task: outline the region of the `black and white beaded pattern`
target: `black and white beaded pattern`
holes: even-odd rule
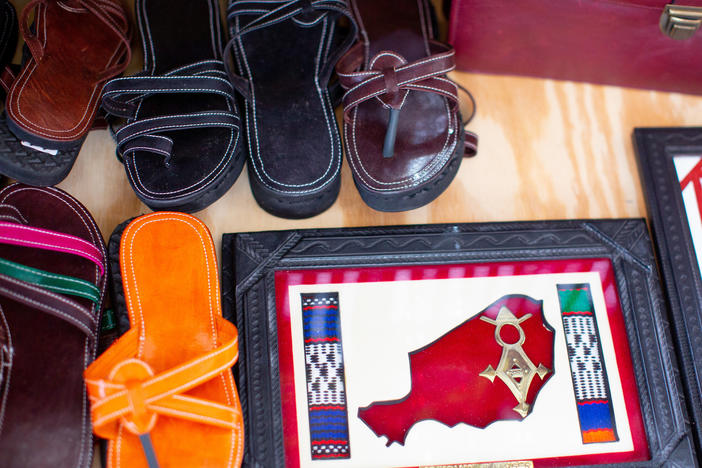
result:
[[[302,294],[302,304],[303,308],[309,306],[325,305],[330,306],[338,306],[339,302],[337,297],[330,295],[322,294],[318,294],[314,296],[306,295]]]
[[[308,405],[345,405],[344,378],[344,370],[340,342],[333,343],[316,343],[305,347],[305,358],[307,378]]]
[[[593,399],[608,399],[608,394],[599,346],[597,333],[593,316],[587,315],[585,316],[573,316],[563,317],[564,326],[569,359],[574,372],[572,373],[577,401]]]
[[[349,445],[345,443],[340,444],[328,444],[312,445],[312,455],[313,459],[322,458],[331,458],[332,456],[335,458],[349,458]]]

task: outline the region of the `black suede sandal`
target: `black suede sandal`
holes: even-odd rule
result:
[[[286,1],[254,0],[233,0],[228,6],[228,20],[232,37],[225,50],[227,65],[233,51],[240,77],[230,73],[230,78],[246,99],[246,123],[249,149],[248,172],[253,194],[260,206],[274,215],[289,218],[303,218],[316,215],[328,208],[337,198],[340,186],[340,170],[342,162],[342,147],[328,87],[337,60],[350,46],[356,35],[356,26],[343,0]],[[345,31],[337,24],[341,17],[348,18],[349,28]]]
[[[245,162],[238,115],[233,88],[227,77],[222,59],[218,0],[137,0],[135,6],[137,19],[143,42],[145,61],[144,71],[135,76],[111,80],[104,88],[103,107],[109,114],[127,119],[127,123],[115,133],[118,155],[124,163],[129,181],[139,198],[153,210],[165,209],[192,212],[203,209],[221,197],[237,179]]]
[[[477,135],[464,129],[470,118],[462,123],[459,105],[459,86],[445,75],[454,69],[454,49],[436,40],[434,35],[432,6],[429,0],[410,2],[402,0],[349,0],[360,28],[359,41],[339,61],[336,69],[341,85],[347,90],[343,100],[344,110],[346,153],[357,188],[363,200],[374,210],[390,212],[412,210],[428,204],[445,191],[457,173],[463,157],[475,156],[477,149]]]

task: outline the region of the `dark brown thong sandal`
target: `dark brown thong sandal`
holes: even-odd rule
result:
[[[357,187],[363,200],[371,207],[380,211],[404,211],[420,207],[432,201],[446,189],[458,171],[462,157],[476,155],[477,136],[464,130],[459,110],[458,90],[456,84],[445,75],[455,68],[453,47],[434,40],[429,0],[413,2],[393,0],[349,0],[360,31],[360,40],[338,63],[336,69],[341,84],[347,90],[343,100],[344,112],[344,129],[347,155]]]
[[[0,190],[0,337],[0,353],[4,371],[0,383],[0,463],[3,468],[36,467],[71,467],[86,468],[91,465],[93,444],[90,425],[89,407],[82,373],[95,356],[100,317],[105,291],[105,248],[101,235],[92,218],[81,204],[59,189],[32,187],[16,184]]]

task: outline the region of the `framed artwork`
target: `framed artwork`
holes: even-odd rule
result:
[[[287,231],[225,235],[223,239],[224,294],[225,312],[240,328],[240,357],[237,374],[247,432],[245,466],[330,467],[414,467],[501,463],[522,466],[621,464],[631,466],[694,465],[696,457],[667,326],[667,319],[645,221],[639,219],[472,224]]]
[[[662,276],[665,282],[672,320],[672,327],[678,354],[681,358],[682,378],[695,422],[695,432],[698,448],[702,445],[702,229],[702,128],[635,128],[634,137],[641,176],[657,253],[660,261]]]

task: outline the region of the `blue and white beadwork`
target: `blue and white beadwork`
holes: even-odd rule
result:
[[[340,324],[338,292],[301,294],[308,407],[312,459],[337,459],[350,458],[350,452],[347,405],[346,401],[344,369]]]

